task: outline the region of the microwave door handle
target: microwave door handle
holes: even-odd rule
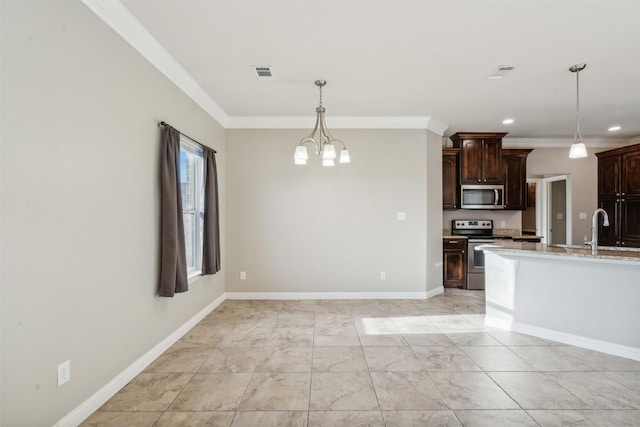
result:
[[[494,205],[498,205],[499,197],[499,193],[498,189],[494,189],[495,195],[495,200]]]

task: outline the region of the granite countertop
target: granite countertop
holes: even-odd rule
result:
[[[518,240],[537,239],[542,239],[542,236],[530,235],[514,235],[510,237],[514,240]]]
[[[619,262],[630,263],[640,265],[640,248],[599,247],[598,252],[595,256],[589,247],[585,247],[577,245],[567,245],[564,246],[527,242],[503,241],[500,241],[489,244],[485,249],[489,252],[507,252],[525,256],[564,257],[571,259],[580,259],[592,261],[607,262]]]

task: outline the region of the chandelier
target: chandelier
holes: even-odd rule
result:
[[[586,68],[586,64],[577,64],[569,68],[570,71],[576,73],[576,130],[574,139],[574,143],[571,145],[570,150],[569,157],[573,159],[582,158],[587,157],[586,147],[582,140],[582,136],[580,130],[579,117],[580,119],[579,100],[579,72]]]
[[[337,139],[333,138],[326,126],[324,113],[325,109],[322,104],[322,88],[326,85],[326,81],[322,80],[316,80],[315,84],[319,89],[319,105],[316,109],[317,116],[315,126],[309,136],[302,138],[295,150],[294,161],[295,165],[306,165],[309,157],[306,144],[312,144],[316,155],[321,156],[322,160],[322,165],[326,167],[333,167],[337,156],[336,152],[335,143],[341,144],[341,151],[340,149],[339,163],[350,163],[350,157],[349,152],[344,143]]]

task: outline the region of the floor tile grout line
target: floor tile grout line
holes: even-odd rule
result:
[[[511,372],[542,373],[547,380],[551,381],[580,401],[584,403],[587,407],[584,411],[588,411],[594,413],[598,411],[602,412],[605,411],[588,404],[573,393],[566,387],[561,384],[549,374],[562,373],[580,374],[583,373],[598,373],[604,379],[617,387],[629,390],[635,394],[639,392],[635,389],[619,381],[606,374],[614,372],[627,372],[632,373],[637,371],[630,371],[621,369],[617,370],[610,370],[606,364],[607,361],[600,362],[597,360],[589,359],[585,357],[580,357],[573,354],[568,354],[568,356],[576,360],[587,368],[578,371],[572,370],[561,370],[557,371],[551,370],[542,370],[539,366],[531,365],[536,371],[490,371],[480,367],[481,371],[490,377],[494,383],[498,383],[488,374],[492,372]],[[527,360],[514,351],[513,347],[521,347],[526,348],[534,346],[549,348],[558,348],[559,351],[562,351],[562,347],[567,348],[574,348],[571,346],[560,346],[552,344],[528,344],[519,342],[512,346],[504,343],[514,341],[510,340],[499,339],[488,331],[482,331],[499,342],[501,347],[507,347],[516,356],[530,364],[532,363]],[[197,371],[193,372],[186,372],[192,375],[187,382],[180,390],[164,411],[149,411],[152,412],[160,412],[162,417],[169,409],[176,399],[184,390],[204,365],[208,359],[202,361]],[[383,306],[383,310],[373,309],[378,312],[370,317],[375,317],[386,318],[391,317],[392,304],[388,306]],[[538,424],[538,421],[533,418],[529,412],[534,409],[524,409],[520,403],[518,402],[498,384],[499,388],[517,404],[520,409],[516,409],[523,411]],[[315,336],[316,328],[314,323],[312,342],[311,372],[309,374],[311,379],[313,375],[313,364],[316,346]],[[415,346],[408,344],[405,334],[400,333],[406,345],[411,348],[411,353],[416,356]],[[383,418],[383,422],[387,423],[384,417],[384,411],[382,411],[375,387],[373,388],[378,404],[378,408]],[[270,318],[269,313],[277,308],[269,308],[271,309],[261,311],[262,318],[266,319]],[[453,342],[452,347],[469,357],[469,355],[460,348],[464,345]],[[357,332],[360,351],[364,354],[365,347],[362,342],[361,335]],[[255,368],[240,399],[240,403],[244,399],[251,379],[255,373]],[[307,414],[307,422],[310,421],[309,415],[310,411],[311,391],[311,380],[310,383],[309,400]],[[428,371],[421,360],[418,358],[420,365],[424,370],[428,372],[430,377],[433,381],[432,371]],[[367,363],[367,369],[371,383],[373,384],[372,373],[365,356],[365,363]],[[446,336],[452,331],[447,332],[443,328],[435,326],[438,331]],[[428,314],[422,310],[418,309],[422,314],[421,317],[425,317],[428,321]],[[291,309],[299,311],[299,307],[293,306],[283,308],[287,310]],[[607,409],[606,411],[613,413],[616,411],[621,411],[624,409]],[[454,308],[451,308],[451,313],[464,314]],[[454,371],[442,371],[445,372],[474,372],[472,371],[463,371],[458,370]],[[474,345],[467,345],[467,347],[482,347]],[[436,386],[442,396],[442,393],[436,382]],[[455,412],[447,402],[450,411]],[[238,412],[234,411],[234,420]],[[213,347],[219,347],[218,343]],[[475,361],[471,359],[473,363],[477,365]],[[480,409],[484,411],[489,409]],[[417,305],[412,302],[415,307]],[[208,344],[207,347],[212,348]],[[353,321],[353,316],[350,317]],[[471,319],[466,319],[470,321]]]

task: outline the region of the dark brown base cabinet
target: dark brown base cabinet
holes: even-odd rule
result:
[[[443,241],[443,287],[454,287],[467,289],[467,256],[466,252],[467,246],[467,239],[448,239],[444,236]]]
[[[598,205],[606,211],[609,217],[610,227],[602,227],[603,219],[599,217],[599,244],[605,246],[640,247],[640,144],[628,146],[595,154],[598,158]]]

